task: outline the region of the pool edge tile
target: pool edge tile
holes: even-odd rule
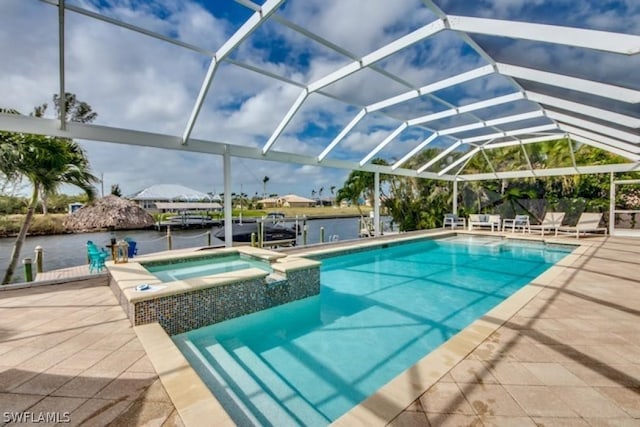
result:
[[[158,323],[133,327],[142,345],[172,402],[186,427],[202,425],[202,420],[216,420],[216,425],[227,426],[234,426],[234,422],[188,362],[170,338]]]

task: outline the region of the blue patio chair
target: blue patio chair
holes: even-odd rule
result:
[[[89,273],[101,272],[105,267],[105,261],[109,255],[105,250],[100,250],[93,242],[89,241],[87,243],[87,251],[89,263]]]
[[[128,244],[128,258],[133,258],[136,254],[137,256],[137,242],[128,237],[123,238]]]

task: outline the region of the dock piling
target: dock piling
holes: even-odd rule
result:
[[[25,282],[29,282],[33,281],[32,258],[24,258],[23,261],[24,270]]]
[[[36,270],[36,274],[39,274],[43,272],[43,248],[39,245],[35,247],[35,254]]]

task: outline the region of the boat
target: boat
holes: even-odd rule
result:
[[[219,221],[212,220],[209,216],[205,215],[184,214],[182,215],[176,215],[170,216],[155,225],[159,228],[165,228],[168,226],[175,228],[208,227],[210,227],[219,224]]]
[[[285,242],[292,245],[295,245],[297,234],[295,229],[286,226],[282,224],[264,224],[264,237],[263,242]],[[251,237],[252,233],[255,233],[255,239],[258,240],[258,224],[254,222],[252,223],[245,223],[241,224],[237,223],[232,224],[232,234],[234,242],[251,242]],[[217,238],[224,241],[226,237],[224,227],[214,234]]]

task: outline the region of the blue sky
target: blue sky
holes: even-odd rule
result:
[[[91,105],[99,115],[96,124],[177,135],[183,132],[210,60],[201,54],[68,11],[66,35],[67,89]],[[2,107],[11,107],[27,114],[34,106],[49,101],[57,90],[57,8],[43,2],[19,0],[0,1],[0,90]],[[219,67],[192,135],[196,138],[255,147],[262,147],[302,89],[225,62]],[[436,15],[419,0],[383,0],[287,0],[277,12],[277,16],[314,33],[359,58],[436,19]],[[66,0],[72,4],[215,52],[252,14],[252,10],[232,0],[191,1],[157,0]],[[153,184],[176,183],[204,191],[222,192],[222,161],[219,156],[83,141],[95,173],[104,176],[105,188],[118,183],[126,194]],[[363,106],[409,91],[408,86],[367,68],[324,88],[326,95],[311,95],[274,145],[273,149],[317,156]],[[441,0],[436,2],[446,13],[562,25],[640,34],[640,3],[636,0],[607,1],[597,0],[481,0],[475,1]],[[349,63],[351,59],[271,19],[247,38],[230,56],[231,60],[260,68],[300,84],[309,84]],[[620,59],[617,55],[596,53],[586,50],[478,35],[480,46],[500,61],[546,70],[559,70],[571,75],[639,89],[637,74],[628,73],[629,65],[640,65],[640,58]],[[435,93],[436,99],[426,97],[367,116],[328,157],[359,161],[404,120],[516,91],[505,77],[491,76]],[[380,61],[377,65],[384,72],[392,73],[415,88],[485,65],[488,63],[451,31],[445,31]],[[349,171],[234,158],[233,190],[253,194],[262,191],[262,177],[269,176],[268,192],[310,195],[312,190],[342,185]],[[431,130],[477,121],[480,114],[408,129],[379,154],[388,160],[398,159],[430,135]],[[523,101],[494,108],[503,116],[532,110],[532,103]],[[448,146],[455,138],[439,138],[434,146]]]

